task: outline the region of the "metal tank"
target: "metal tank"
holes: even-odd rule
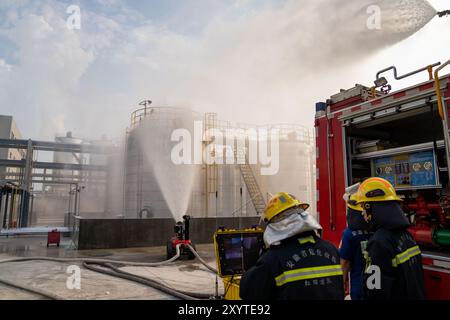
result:
[[[178,108],[146,108],[135,111],[132,115],[131,127],[127,135],[125,151],[124,190],[124,218],[154,218],[172,217],[178,220],[186,213],[194,217],[231,217],[254,216],[262,213],[268,194],[284,191],[294,194],[303,201],[311,204],[311,212],[315,212],[314,185],[314,146],[311,132],[303,127],[285,126],[271,126],[264,129],[277,129],[280,133],[280,159],[279,170],[275,175],[267,176],[261,175],[261,165],[248,165],[249,132],[259,128],[249,125],[239,124],[218,120],[216,114],[208,113],[203,116],[190,110]],[[200,163],[187,165],[174,165],[171,153],[178,140],[171,142],[171,134],[178,129],[183,129],[191,135],[191,146],[196,138],[203,156],[210,156],[217,161],[223,154],[222,163],[207,164],[204,160]],[[237,140],[226,140],[227,135],[237,139],[244,139],[243,151]],[[194,130],[195,121],[201,124],[201,128]],[[236,163],[239,157],[244,163]]]
[[[175,130],[184,130],[194,137],[194,122],[202,120],[202,115],[187,109],[166,107],[146,107],[133,112],[131,119],[131,126],[127,134],[125,153],[124,191],[124,217],[129,218],[166,218],[173,217],[178,220],[187,213],[193,216],[202,216],[204,210],[202,205],[204,201],[204,182],[201,177],[202,171],[202,165],[198,164],[176,165],[171,158],[172,149],[178,143],[170,140]]]
[[[115,172],[107,171],[86,171],[83,173],[84,179],[82,183],[82,190],[80,190],[80,212],[84,217],[97,218],[109,217],[107,202],[107,194],[113,190],[106,184],[114,184],[113,178],[115,177]],[[98,166],[110,167],[114,154],[99,154],[93,153],[85,157],[86,164]],[[98,140],[91,140],[88,144],[92,147],[100,149],[113,146],[114,145],[112,141],[108,140],[106,136],[102,136],[102,138]]]
[[[82,163],[84,160],[84,156],[80,154],[75,154],[68,152],[54,152],[54,162],[61,163],[73,164]],[[67,131],[66,136],[59,137],[55,137],[55,142],[61,143],[74,144],[81,144],[83,143],[83,139],[73,137],[72,132],[68,132]]]
[[[314,139],[312,130],[300,126],[282,125],[271,126],[271,129],[276,129],[280,131],[279,148],[279,168],[277,173],[273,175],[261,175],[259,171],[256,179],[260,182],[260,187],[267,199],[272,194],[282,191],[295,195],[301,201],[310,204],[310,213],[316,215],[315,184],[315,152]],[[259,164],[256,170],[262,169]]]
[[[86,155],[78,153],[64,152],[54,152],[53,157],[53,162],[57,163],[74,164],[86,164],[87,160]],[[54,177],[53,181],[70,177],[76,180],[78,179],[81,180],[81,175],[85,173],[79,171],[73,170],[53,170]],[[55,142],[61,143],[72,144],[82,144],[84,141],[80,138],[73,137],[72,132],[67,132],[65,136],[55,137]],[[51,185],[48,190],[54,193],[58,193],[65,196],[68,194],[68,189],[67,185]],[[45,186],[44,184],[44,189],[46,189]]]
[[[205,152],[212,152],[217,163],[213,165],[205,165],[206,210],[205,215],[209,217],[232,217],[255,216],[256,212],[252,202],[245,182],[242,175],[241,169],[236,160],[238,156],[237,152],[247,152],[244,150],[240,150],[238,140],[244,141],[244,148],[245,150],[246,132],[247,126],[233,123],[228,121],[218,120],[217,114],[213,113],[205,113],[204,126],[205,130],[204,139],[204,144]],[[211,144],[213,147],[208,149]]]

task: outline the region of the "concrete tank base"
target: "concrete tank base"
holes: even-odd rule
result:
[[[78,250],[103,249],[111,249],[141,247],[146,247],[165,246],[168,240],[174,235],[175,219],[156,219],[80,219],[79,223],[78,246]],[[213,242],[213,235],[217,228],[222,226],[229,229],[235,229],[248,228],[259,223],[260,217],[251,217],[229,218],[192,218],[190,222],[190,236],[194,244],[205,244]]]

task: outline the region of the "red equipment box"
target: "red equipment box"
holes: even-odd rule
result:
[[[56,229],[49,232],[48,233],[47,247],[49,247],[50,244],[56,244],[59,248],[60,244],[60,232]]]

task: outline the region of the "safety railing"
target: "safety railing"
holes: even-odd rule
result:
[[[450,65],[450,60],[443,64],[438,68],[434,71],[435,89],[436,89],[438,106],[440,115],[442,120],[446,119],[445,118],[444,105],[442,99],[442,93],[441,89],[440,82],[439,72],[443,70],[446,66]]]
[[[444,135],[446,154],[447,167],[450,167],[450,136],[448,120],[448,110],[446,105],[444,105],[441,88],[441,80],[439,76],[439,72],[443,70],[446,66],[450,65],[450,60],[449,60],[436,69],[434,73],[435,83],[435,88],[437,95],[437,100],[439,113],[442,120]],[[449,186],[450,184],[450,174],[449,176]]]
[[[274,132],[277,132],[280,140],[290,140],[303,141],[313,143],[314,139],[314,135],[313,130],[299,125],[287,124],[259,125],[254,125],[229,121],[214,119],[212,127],[210,123],[206,123],[208,118],[205,118],[205,125],[208,130],[208,133],[213,136],[215,130],[220,131],[221,135],[249,136],[250,131],[257,132],[257,139],[269,139]],[[194,117],[200,119],[200,115],[196,112],[189,109],[174,107],[146,107],[135,110],[131,115],[131,129],[138,127],[144,119],[157,120],[171,120],[181,116],[183,113],[197,116],[199,117]]]
[[[200,114],[192,110],[184,108],[176,107],[146,107],[135,110],[131,115],[131,130],[139,126],[143,120],[147,119],[160,120],[170,120],[175,119],[181,115],[179,114],[185,113],[185,114],[189,113],[198,116],[200,120]]]
[[[393,71],[394,77],[397,80],[401,80],[420,73],[427,71],[429,75],[429,80],[433,80],[433,68],[440,66],[441,62],[436,63],[432,64],[402,75],[398,75],[397,67],[391,66],[382,70],[378,71],[376,75],[375,86],[370,88],[371,95],[370,99],[374,99],[377,98],[379,91],[376,90],[381,87],[381,93],[386,94],[390,92],[391,88],[388,81],[385,77],[381,77],[382,74],[387,72],[391,70]]]

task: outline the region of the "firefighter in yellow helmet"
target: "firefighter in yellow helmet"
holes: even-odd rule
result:
[[[268,250],[261,256],[256,265],[248,270],[242,277],[240,285],[240,295],[242,299],[253,300],[333,300],[344,300],[344,292],[342,272],[338,250],[333,244],[323,240],[318,236],[317,232],[321,227],[313,216],[307,212],[309,205],[301,202],[292,195],[281,191],[270,200],[265,210],[264,219],[267,224],[264,234],[264,240]]]
[[[366,246],[372,234],[368,229],[368,224],[364,219],[362,215],[363,209],[357,202],[356,191],[357,193],[360,183],[347,188],[343,198],[346,203],[347,209],[347,226],[344,230],[339,250],[341,258],[341,263],[344,274],[344,279],[345,287],[349,292],[352,300],[362,300],[362,295],[363,287],[362,280],[365,263],[362,250],[362,246]]]
[[[415,300],[425,299],[425,294],[421,256],[421,252],[415,241],[407,229],[410,224],[401,207],[402,200],[397,194],[391,183],[384,179],[375,177],[368,179],[361,184],[357,193],[357,203],[363,207],[363,214],[374,234],[369,241],[366,250],[366,267],[363,278],[364,298],[382,300],[399,299],[404,300],[408,299]]]

